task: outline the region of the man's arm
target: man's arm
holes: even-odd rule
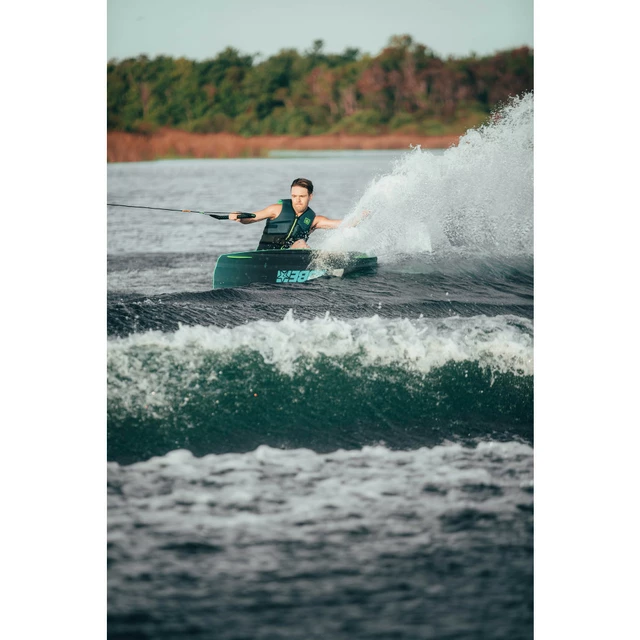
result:
[[[237,212],[230,213],[229,220],[237,221],[243,224],[251,224],[263,220],[276,218],[280,213],[282,209],[282,204],[273,204],[260,211],[254,212],[255,218],[237,218]]]
[[[316,215],[312,226],[312,230],[319,229],[334,229],[342,225],[343,220],[330,219],[320,215]],[[354,227],[361,223],[369,214],[369,211],[363,211],[361,218],[354,222],[345,226],[350,227]]]
[[[342,224],[343,220],[330,219],[320,215],[316,215],[313,222],[312,229],[334,229],[338,227]]]

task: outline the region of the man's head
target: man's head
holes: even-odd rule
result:
[[[292,182],[291,189],[291,197],[294,210],[297,214],[301,214],[308,208],[313,192],[313,185],[310,180],[303,178],[297,178]]]

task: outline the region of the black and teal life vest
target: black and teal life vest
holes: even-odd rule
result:
[[[316,215],[312,209],[308,208],[300,216],[296,216],[291,199],[283,199],[281,213],[273,220],[267,220],[257,250],[287,249],[296,241],[302,239],[306,241],[308,239],[314,219]]]

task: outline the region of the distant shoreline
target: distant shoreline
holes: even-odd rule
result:
[[[430,136],[406,134],[358,135],[339,134],[296,137],[292,136],[261,136],[247,137],[226,133],[199,134],[169,129],[163,129],[152,134],[148,135],[112,131],[107,133],[107,162],[131,162],[175,158],[232,158],[265,157],[273,150],[307,151],[354,150],[376,150],[409,149],[412,145],[430,149],[445,149],[458,144],[461,135]]]

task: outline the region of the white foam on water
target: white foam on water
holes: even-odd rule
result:
[[[448,149],[441,157],[417,148],[399,158],[391,173],[374,179],[346,219],[347,224],[359,220],[362,211],[370,211],[370,215],[356,227],[344,227],[324,236],[314,248],[336,251],[365,250],[383,261],[392,262],[400,255],[410,253],[459,251],[461,247],[470,252],[496,256],[531,255],[533,250],[533,94],[514,98],[494,113],[490,122],[461,136],[458,146]]]
[[[481,443],[474,449],[451,443],[409,451],[395,451],[379,446],[322,454],[306,449],[282,450],[263,445],[248,453],[209,454],[198,459],[185,449],[126,466],[108,463],[109,481],[119,489],[109,498],[112,508],[110,538],[127,547],[127,536],[118,536],[119,530],[133,528],[133,519],[146,525],[142,532],[147,548],[160,545],[166,538],[200,540],[226,547],[228,563],[237,562],[244,547],[233,550],[238,541],[254,544],[293,540],[334,539],[346,541],[348,532],[364,524],[373,531],[384,532],[384,547],[426,544],[442,534],[440,516],[465,507],[511,519],[519,517],[518,505],[532,503],[533,468],[533,448],[526,444],[511,442],[503,443]],[[365,555],[375,556],[381,541],[372,535]],[[419,516],[411,518],[397,517],[403,514]]]
[[[208,352],[231,353],[242,351],[258,352],[265,362],[288,374],[294,373],[298,365],[321,356],[332,358],[358,357],[362,366],[399,365],[417,372],[426,373],[449,362],[476,362],[493,370],[532,376],[533,341],[531,320],[511,316],[488,316],[405,319],[390,319],[377,316],[351,319],[336,319],[329,314],[309,320],[296,318],[290,309],[281,322],[261,320],[230,328],[210,326],[183,326],[171,333],[153,331],[109,340],[108,352],[110,363],[138,347],[158,348],[194,368],[198,368],[197,355]]]
[[[318,357],[327,357],[335,361],[356,357],[358,366],[351,371],[355,376],[364,368],[389,366],[400,367],[413,374],[426,375],[435,368],[451,363],[473,362],[496,373],[510,372],[516,375],[533,375],[533,330],[531,321],[513,316],[392,319],[376,316],[343,320],[326,316],[308,320],[295,318],[291,309],[280,322],[261,320],[230,328],[208,326],[182,327],[171,333],[152,331],[123,338],[111,338],[108,342],[108,392],[129,401],[134,406],[158,407],[166,404],[165,389],[178,387],[186,390],[183,403],[189,403],[191,393],[197,394],[207,367],[206,383],[214,382],[218,376],[216,365],[206,364],[214,353],[218,364],[243,353],[258,353],[264,362],[284,374],[292,376],[307,369]]]
[[[503,617],[513,619],[523,598],[521,586],[532,573],[533,448],[518,442],[483,443],[474,448],[449,443],[410,451],[393,451],[381,446],[320,454],[306,449],[283,450],[262,446],[250,452],[196,457],[184,449],[130,465],[108,463],[108,542],[110,615],[128,623],[140,611],[154,612],[141,626],[155,637],[173,628],[176,637],[189,635],[191,621],[223,638],[229,628],[255,638],[255,628],[276,630],[269,637],[282,637],[280,629],[320,629],[316,637],[413,637],[424,627],[416,624],[415,612],[436,607],[438,618],[452,614],[446,629],[468,629],[470,620],[483,619],[484,629],[495,628]],[[372,606],[400,620],[399,633],[379,633],[381,616],[371,616]],[[449,601],[462,593],[472,613],[463,619]],[[323,620],[349,620],[348,630]],[[486,623],[487,602],[492,606],[492,618]]]

